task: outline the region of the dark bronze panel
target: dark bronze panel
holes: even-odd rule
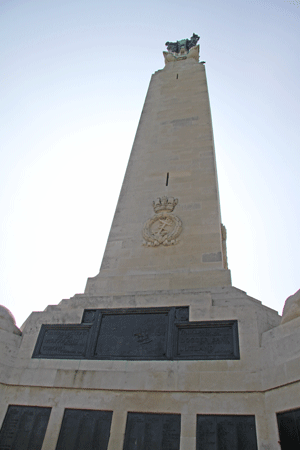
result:
[[[300,450],[300,409],[295,410],[287,411],[282,413],[278,413],[277,417],[280,439],[281,446],[282,450]]]
[[[91,326],[83,325],[42,325],[35,350],[34,351],[33,357],[46,358],[62,358],[66,359],[71,358],[84,358],[86,354],[87,346],[91,330]]]
[[[111,309],[99,309],[85,310],[83,314],[82,323],[77,325],[42,325],[35,349],[32,358],[89,359],[161,360],[192,359],[196,360],[207,359],[239,359],[239,349],[237,321],[219,321],[189,322],[189,308],[183,307],[141,308]]]
[[[80,410],[70,409],[66,409],[64,413],[62,424],[56,448],[56,450],[106,450],[108,446],[112,416],[112,412],[108,411]]]
[[[0,433],[0,450],[41,450],[49,418],[51,410],[51,408],[43,407],[21,406],[9,405]]]
[[[82,323],[93,323],[96,319],[97,314],[97,310],[85,310],[83,314],[82,321]]]
[[[138,358],[142,357],[153,358],[165,358],[167,350],[168,311],[164,313],[140,313],[120,315],[121,314],[103,314],[95,354],[100,357],[105,358],[121,357],[122,358]]]
[[[175,357],[185,359],[239,359],[239,353],[237,323],[236,321],[206,321],[204,322],[196,322],[188,324],[178,324],[177,328]]]
[[[174,414],[162,414],[140,413],[129,413],[128,412],[123,450],[179,450],[180,440],[180,415]]]
[[[255,423],[255,416],[235,415],[197,415],[197,422],[196,450],[257,450],[257,443]]]

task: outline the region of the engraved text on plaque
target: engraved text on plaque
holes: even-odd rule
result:
[[[162,414],[140,413],[132,413],[128,412],[125,436],[123,450],[146,450],[150,449],[163,450],[179,450],[180,438],[180,415],[176,414]]]
[[[25,406],[9,405],[0,433],[0,450],[41,450],[49,418],[51,409],[46,407]]]

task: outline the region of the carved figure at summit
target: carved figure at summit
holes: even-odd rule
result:
[[[199,61],[199,46],[197,43],[201,37],[194,33],[190,39],[185,39],[179,40],[175,42],[171,42],[167,41],[165,44],[167,47],[168,52],[163,52],[164,57],[165,59],[165,63],[177,61],[184,59],[191,58],[196,59],[194,60]]]
[[[169,52],[173,52],[178,54],[184,52],[188,52],[192,47],[196,46],[196,45],[200,38],[197,34],[193,33],[191,39],[184,39],[174,42],[170,42],[168,41],[164,44],[166,45]]]

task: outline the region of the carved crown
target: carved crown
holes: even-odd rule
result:
[[[177,204],[178,204],[178,199],[172,198],[174,197],[169,197],[163,196],[162,198],[158,198],[154,201],[153,202],[153,206],[155,213],[157,213],[161,211],[165,211],[172,212]]]

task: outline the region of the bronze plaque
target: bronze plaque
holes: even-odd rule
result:
[[[250,450],[257,450],[257,442],[255,422],[255,416],[247,415],[197,415],[197,422],[196,450]]]
[[[74,325],[42,325],[41,331],[38,340],[33,357],[61,358],[80,357],[85,357],[89,337],[91,328],[90,326]]]
[[[127,358],[138,358],[142,357],[153,358],[166,358],[167,346],[168,312],[162,313],[144,313],[126,314],[122,315],[118,314],[103,314],[100,327],[95,354],[99,357],[114,358],[112,357]]]
[[[152,449],[159,450],[179,450],[180,440],[180,423],[181,417],[177,414],[163,414],[141,413],[133,413],[129,412],[127,416],[127,420],[123,450],[148,450]]]
[[[280,439],[281,446],[282,450],[289,450],[300,449],[300,409],[295,409],[297,410],[293,410],[280,413],[277,414],[277,419],[279,431]]]
[[[0,450],[41,450],[48,422],[51,410],[51,408],[43,407],[9,405],[0,433]]]
[[[189,322],[189,308],[185,306],[178,307],[103,309],[93,309],[84,311],[81,324],[42,325],[40,333],[33,354],[33,358],[82,359],[114,359],[137,360],[168,360],[239,359],[238,326],[236,320],[195,322]]]
[[[110,433],[112,415],[111,411],[79,410],[75,409],[66,409],[64,413],[62,424],[56,448],[56,450],[107,450]]]
[[[237,331],[237,321],[208,321],[206,322],[198,322],[187,324],[177,325],[177,340],[176,357],[185,359],[187,358],[206,359],[235,359],[239,358],[238,340]]]

